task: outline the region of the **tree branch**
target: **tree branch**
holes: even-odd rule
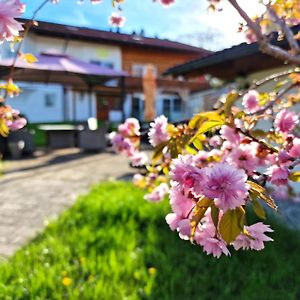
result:
[[[252,30],[256,37],[259,45],[260,50],[264,53],[284,61],[298,65],[300,65],[300,55],[294,55],[283,49],[277,46],[270,44],[266,37],[262,32],[261,28],[258,23],[254,22],[235,0],[228,0],[228,1],[237,11],[240,15],[246,22],[249,28]]]
[[[275,10],[269,5],[267,5],[267,10],[269,14],[274,21],[274,23],[278,24],[281,28],[290,46],[291,50],[298,54],[300,53],[300,49],[298,44],[296,40],[294,39],[294,35],[290,27],[286,24],[284,20],[278,16]]]
[[[271,81],[274,81],[282,77],[285,77],[294,73],[300,73],[300,69],[298,68],[295,68],[269,76],[259,81],[254,82],[249,89],[249,90],[254,89],[263,85]]]
[[[277,101],[281,98],[288,92],[294,88],[300,85],[299,81],[291,84],[284,89],[281,90],[273,100],[269,102],[266,106],[259,110],[254,113],[247,114],[250,115],[254,115],[259,114],[264,112],[268,109],[272,107],[276,101]]]

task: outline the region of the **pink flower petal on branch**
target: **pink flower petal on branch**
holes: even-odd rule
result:
[[[246,182],[247,176],[244,170],[239,169],[234,166],[227,163],[218,163],[209,168],[205,168],[205,173],[207,177],[206,181],[203,187],[203,194],[210,199],[214,199],[215,205],[224,211],[238,207],[245,204],[245,200],[248,195],[248,191],[249,187]]]
[[[284,133],[288,133],[292,131],[299,122],[299,118],[297,114],[291,111],[286,110],[288,109],[283,109],[278,113],[274,122],[274,125],[277,131]]]

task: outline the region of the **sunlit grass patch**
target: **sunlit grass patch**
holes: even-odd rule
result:
[[[272,236],[276,242],[266,244],[266,250],[261,252],[234,252],[231,258],[224,257],[218,260],[205,255],[201,249],[179,239],[176,233],[170,231],[164,220],[165,214],[169,211],[168,203],[151,204],[143,200],[143,193],[127,182],[99,184],[87,195],[79,198],[76,204],[55,222],[49,225],[45,232],[17,253],[7,262],[0,265],[0,299],[98,299],[151,299],[155,300],[168,299],[231,299],[279,299],[298,299],[300,295],[300,262],[299,258],[300,242],[299,236],[278,225],[273,225],[275,232]]]

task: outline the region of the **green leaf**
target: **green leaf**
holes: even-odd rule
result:
[[[219,208],[218,208],[214,205],[212,205],[211,208],[211,217],[215,226],[216,229],[218,229],[219,215]]]
[[[206,121],[200,125],[199,129],[197,131],[194,136],[190,139],[189,143],[194,143],[194,142],[198,137],[198,136],[203,134],[211,130],[216,127],[221,126],[225,124],[225,119],[221,119],[219,120],[214,120]]]
[[[155,161],[159,160],[162,156],[163,155],[162,152],[164,148],[168,145],[168,141],[161,143],[155,147],[153,153],[152,160]]]
[[[237,92],[235,91],[233,91],[229,93],[226,98],[224,105],[224,111],[226,116],[230,115],[231,113],[231,109],[233,105],[238,98],[239,96]]]
[[[252,137],[253,136],[257,138],[261,137],[265,137],[267,136],[267,132],[263,131],[265,130],[258,129],[254,129],[256,130],[252,130],[250,133]]]
[[[264,209],[256,199],[252,199],[252,206],[255,213],[259,218],[266,219],[266,214]]]
[[[193,141],[193,145],[194,145],[196,149],[201,150],[203,150],[203,146],[202,143],[198,137],[196,137]]]
[[[213,200],[203,197],[198,201],[193,210],[193,213],[191,221],[191,235],[190,239],[192,242],[196,231],[196,229],[199,223],[204,216],[204,215],[207,210],[211,205],[213,202]]]
[[[251,181],[247,181],[247,182],[250,186],[251,187],[249,191],[250,195],[252,194],[253,195],[256,197],[258,197],[264,201],[265,201],[267,205],[276,210],[277,210],[277,207],[273,199],[267,193],[267,192],[264,187],[263,187],[256,183]]]
[[[8,136],[9,133],[9,129],[4,119],[1,120],[0,118],[0,135],[4,137]]]
[[[192,129],[194,129],[200,126],[200,124],[204,122],[204,121],[208,121],[212,120],[219,121],[223,120],[224,122],[224,117],[217,111],[208,111],[210,112],[205,112],[197,114],[189,121],[188,127]]]
[[[199,152],[197,150],[192,147],[188,145],[186,145],[186,151],[190,154],[195,155]]]
[[[169,148],[171,156],[171,158],[177,158],[179,153],[177,145],[177,141],[173,139],[172,139],[169,144]]]
[[[267,93],[263,93],[259,94],[259,105],[262,106],[266,105],[270,100],[270,95]]]
[[[289,178],[290,180],[296,182],[300,182],[300,173],[299,171],[297,172],[290,173]]]
[[[235,240],[238,235],[242,232],[243,232],[245,216],[245,210],[241,207],[239,207],[233,210],[227,210],[223,215],[220,221],[219,226],[219,232],[221,236],[228,244]]]

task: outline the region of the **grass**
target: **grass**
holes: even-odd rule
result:
[[[269,243],[263,252],[232,252],[232,258],[223,257],[218,260],[205,255],[201,249],[179,239],[176,233],[170,231],[163,218],[169,209],[167,203],[151,204],[144,201],[142,192],[134,188],[128,183],[106,183],[95,187],[88,195],[79,198],[76,204],[56,221],[50,224],[42,234],[0,266],[0,299],[40,299],[121,300],[145,299],[162,300],[166,299],[241,300],[291,300],[300,299],[300,261],[299,257],[300,243],[299,236],[279,225],[273,224],[275,242]]]

